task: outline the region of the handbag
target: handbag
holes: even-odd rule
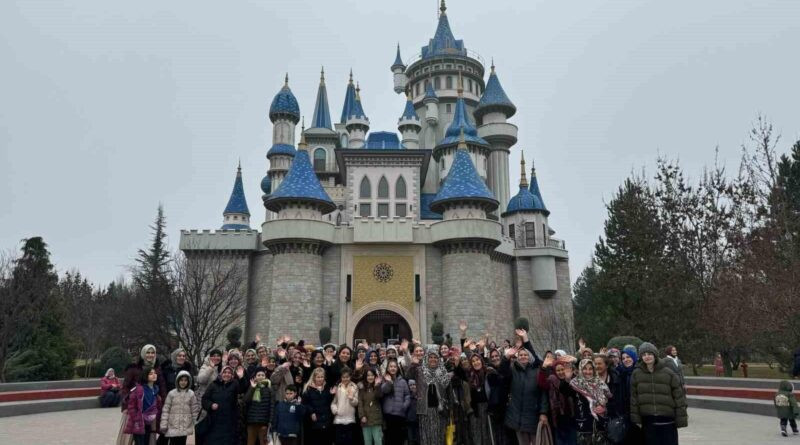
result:
[[[615,444],[619,444],[623,443],[627,435],[629,426],[627,421],[625,417],[621,416],[617,416],[610,419],[606,427],[607,436],[610,441]]]
[[[537,428],[536,436],[535,441],[535,445],[553,445],[553,436],[550,428],[548,424],[540,421]]]
[[[195,431],[196,435],[200,436],[204,436],[208,434],[210,427],[210,416],[206,415],[200,421],[195,424]],[[198,417],[199,418],[204,415],[202,409]]]

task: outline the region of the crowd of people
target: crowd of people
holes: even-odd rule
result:
[[[115,397],[120,401],[123,413],[117,444],[184,444],[191,434],[198,445],[351,445],[453,445],[616,444],[670,445],[678,443],[677,428],[686,427],[688,422],[681,366],[674,347],[667,348],[664,358],[652,343],[594,352],[583,343],[573,355],[563,350],[547,351],[540,356],[534,349],[525,330],[517,328],[514,339],[499,347],[485,338],[473,341],[467,337],[467,323],[460,323],[461,345],[426,345],[407,339],[393,345],[325,345],[317,347],[283,336],[271,347],[257,338],[245,351],[211,349],[198,370],[179,347],[162,364],[153,345],[144,345],[137,361],[126,368],[121,384],[110,369],[103,381],[104,395],[112,405]]]

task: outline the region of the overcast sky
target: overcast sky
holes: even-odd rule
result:
[[[350,67],[362,87],[362,100],[373,130],[395,130],[404,102],[393,90],[390,69],[398,40],[405,59],[417,53],[435,31],[437,1],[135,1],[2,1],[0,8],[0,248],[18,248],[20,239],[41,234],[49,245],[59,272],[75,268],[102,285],[127,272],[138,248],[146,245],[158,202],[165,206],[171,245],[176,249],[180,228],[218,229],[233,181],[237,159],[242,159],[246,195],[256,228],[264,220],[259,183],[266,170],[272,130],[266,112],[287,71],[303,114],[311,116],[321,65],[325,66],[332,116],[339,116]],[[482,1],[450,0],[447,11],[454,35],[489,61],[493,56],[502,85],[519,110],[512,120],[519,128],[519,141],[511,153],[512,193],[517,189],[520,150],[535,161],[544,200],[551,212],[550,223],[569,248],[573,281],[588,262],[606,216],[605,204],[631,170],[652,169],[658,153],[677,159],[696,177],[703,165],[713,161],[715,145],[726,165],[734,168],[756,113],[765,113],[783,134],[786,145],[800,133],[800,0],[609,1],[591,0]]]

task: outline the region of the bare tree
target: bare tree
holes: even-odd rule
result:
[[[540,311],[534,319],[537,320],[537,324],[531,327],[531,339],[536,346],[544,348],[542,352],[549,350],[554,351],[558,349],[563,349],[570,353],[572,348],[575,343],[572,308],[571,304],[550,304]]]
[[[230,326],[241,322],[246,306],[245,286],[246,270],[232,258],[224,254],[205,252],[199,255],[177,255],[172,267],[172,272],[175,285],[174,295],[169,299],[168,309],[170,325],[181,346],[197,364],[201,363],[204,354],[216,344]]]

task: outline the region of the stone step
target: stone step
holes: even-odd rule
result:
[[[0,384],[0,393],[7,392],[14,392],[38,390],[57,389],[93,388],[100,388],[100,378],[95,379],[86,379],[64,380],[55,381],[33,382],[4,383]]]
[[[692,408],[698,408],[747,414],[752,414],[775,417],[775,407],[771,401],[748,399],[741,399],[725,397],[702,396],[691,395],[687,397],[688,406]],[[691,417],[691,410],[688,415]]]
[[[707,396],[762,400],[772,400],[777,392],[777,388],[773,389],[747,388],[730,387],[708,386],[699,386],[687,385],[686,390],[689,395]],[[795,395],[800,399],[800,391],[794,391]]]
[[[718,377],[703,377],[685,376],[686,385],[712,387],[710,386],[721,387],[742,388],[765,389],[769,389],[777,391],[779,384],[781,380],[777,379],[734,378]],[[800,382],[793,382],[795,389],[800,389]]]
[[[28,391],[12,391],[0,392],[0,403],[9,402],[59,399],[89,397],[98,397],[101,392],[100,387],[93,387],[91,388],[53,389],[49,389]]]
[[[0,417],[5,417],[63,411],[99,408],[99,401],[97,397],[79,397],[75,398],[48,400],[20,401],[0,403]],[[115,409],[119,412],[119,408],[108,408]]]

